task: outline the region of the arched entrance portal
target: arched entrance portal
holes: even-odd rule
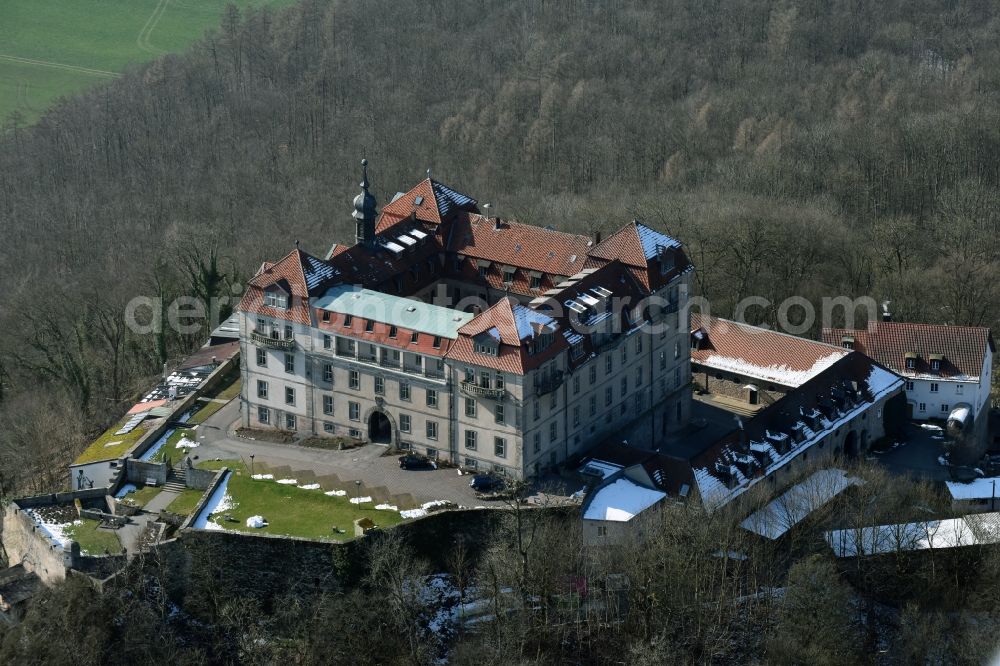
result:
[[[389,419],[385,413],[377,410],[371,413],[368,423],[368,435],[369,441],[373,443],[390,444],[392,440],[392,427]]]
[[[844,454],[847,459],[851,459],[856,458],[859,452],[858,447],[858,436],[856,431],[850,431],[845,439],[844,446]]]

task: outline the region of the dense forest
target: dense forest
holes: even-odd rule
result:
[[[419,181],[430,168],[434,177],[485,202],[504,217],[581,233],[606,232],[635,217],[681,238],[697,268],[696,287],[723,316],[742,298],[759,295],[775,305],[793,294],[811,301],[840,295],[888,300],[897,319],[999,327],[1000,313],[1000,6],[980,0],[889,0],[873,3],[809,0],[538,1],[432,0],[421,2],[306,0],[284,11],[227,11],[222,24],[184,53],[166,55],[90,92],[62,100],[31,127],[7,117],[0,133],[0,497],[53,490],[65,483],[65,463],[122,411],[165,365],[202,343],[209,324],[192,333],[135,334],[125,325],[124,308],[132,297],[236,297],[261,260],[281,257],[297,239],[314,255],[353,237],[349,202],[357,190],[359,158],[366,155],[380,203]],[[725,604],[726,618],[712,617],[700,600],[708,593],[736,596],[716,559],[691,559],[692,545],[718,526],[676,515],[687,532],[673,530],[645,552],[650,596],[648,603],[641,625],[591,633],[543,632],[535,618],[519,615],[468,645],[463,660],[505,664],[504,653],[524,663],[582,663],[587,649],[637,664],[738,660],[759,650],[775,626],[825,641],[820,647],[788,645],[788,663],[847,663],[859,656],[834,649],[856,625],[847,617],[851,593],[826,561],[803,559],[789,572],[837,602],[814,609],[808,596],[767,617],[746,637],[739,604]],[[48,654],[55,661],[119,650],[140,645],[129,639],[163,626],[165,608],[135,612],[135,590],[113,590],[97,612],[93,592],[70,586],[52,593],[48,608],[72,608],[108,621],[79,628],[67,614],[35,612],[20,633],[7,635],[2,649],[15,660],[53,631],[77,631],[75,652]],[[425,662],[405,624],[384,626],[367,609],[361,588],[266,621],[304,633],[333,617],[368,618],[390,645],[410,663]],[[285,656],[273,642],[265,656],[237,643],[262,630],[254,607],[213,608],[215,632],[208,654],[175,641],[175,661],[217,658],[258,663]],[[300,663],[353,662],[323,642],[298,644]],[[914,615],[906,629],[915,637],[944,630],[954,617]],[[570,562],[571,538],[549,525],[550,562]],[[116,633],[109,624],[117,612],[136,620]],[[755,320],[774,323],[774,306],[754,309]],[[563,574],[522,570],[522,577]]]
[[[358,180],[358,158],[367,155],[380,202],[417,182],[429,167],[436,178],[492,204],[501,215],[570,231],[609,231],[635,216],[684,240],[697,267],[697,287],[724,316],[741,297],[761,296],[776,304],[786,297],[865,296],[888,301],[899,319],[966,324],[997,324],[1000,175],[1000,49],[996,6],[986,2],[662,2],[306,2],[283,11],[227,12],[221,26],[187,51],[132,68],[121,80],[61,102],[30,128],[9,117],[0,141],[0,275],[0,471],[6,491],[48,488],[52,457],[69,457],[169,361],[203,339],[207,326],[195,334],[135,335],[124,326],[123,307],[132,297],[232,296],[261,261],[283,255],[297,238],[316,255],[350,237],[349,204]],[[750,311],[755,319],[774,321],[774,307]]]

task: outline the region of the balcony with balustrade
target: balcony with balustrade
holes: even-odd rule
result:
[[[292,351],[295,347],[295,339],[287,338],[270,337],[255,330],[251,332],[251,338],[252,342],[260,346],[287,351]]]
[[[471,397],[478,397],[496,400],[504,400],[506,393],[505,388],[501,388],[482,386],[478,385],[473,382],[463,381],[460,384],[460,389],[462,393]]]

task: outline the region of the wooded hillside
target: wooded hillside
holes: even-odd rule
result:
[[[0,142],[0,331],[0,488],[39,491],[59,482],[48,471],[113,416],[167,360],[198,343],[206,333],[135,336],[123,326],[122,307],[132,296],[231,295],[263,259],[279,257],[298,239],[315,255],[352,236],[349,214],[361,156],[366,154],[380,203],[417,182],[430,167],[437,179],[487,202],[503,216],[574,231],[611,230],[634,216],[680,237],[698,268],[697,285],[722,315],[741,297],[868,295],[891,300],[898,319],[997,325],[1000,194],[1000,48],[996,7],[989,2],[897,1],[870,3],[715,0],[652,2],[565,2],[457,0],[344,2],[306,1],[283,12],[228,13],[220,28],[183,54],[165,56],[94,92],[62,101],[31,128],[8,122]]]

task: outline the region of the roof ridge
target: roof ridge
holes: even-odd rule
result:
[[[702,313],[698,313],[692,316],[706,317],[742,328],[755,329],[767,333],[771,333],[779,335],[799,341],[826,347],[842,352],[846,355],[851,351],[840,346],[829,343],[784,332],[772,327],[766,328],[711,315],[705,315]]]

